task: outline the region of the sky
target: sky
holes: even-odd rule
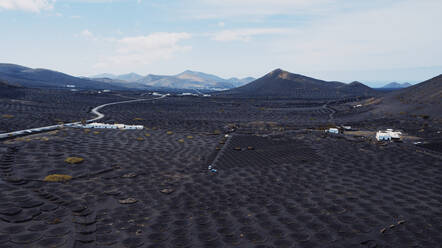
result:
[[[143,75],[152,74],[173,75],[188,69],[214,74],[223,77],[260,77],[277,68],[325,80],[346,82],[359,81],[375,87],[388,82],[420,82],[442,73],[442,14],[442,0],[375,0],[365,1],[343,0],[140,0],[0,0],[0,63],[13,63],[35,68],[46,68],[78,76],[88,76],[104,73],[122,74],[132,72]]]

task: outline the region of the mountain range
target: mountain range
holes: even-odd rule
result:
[[[291,73],[280,69],[277,69],[250,83],[240,87],[218,93],[219,95],[242,96],[265,97],[289,97],[298,98],[321,99],[346,97],[359,96],[374,96],[379,94],[379,92],[359,82],[355,82],[348,84],[332,81],[325,81],[296,74]]]
[[[233,78],[226,79],[210,74],[189,70],[183,72],[176,75],[158,75],[150,74],[144,77],[138,74],[134,73],[119,75],[108,74],[108,73],[92,76],[91,79],[111,83],[122,83],[126,82],[153,87],[187,89],[221,90],[229,89],[244,85],[254,80],[251,76],[243,79]]]
[[[148,90],[187,89],[197,89],[213,91],[233,88],[247,83],[254,80],[254,78],[250,78],[239,79],[235,78],[225,79],[209,74],[198,72],[188,70],[182,73],[171,76],[155,75],[151,74],[144,77],[135,73],[123,74],[124,75],[102,74],[92,77],[76,77],[63,73],[46,69],[36,69],[13,64],[0,63],[0,80],[6,81],[11,85],[20,85],[26,87],[49,88],[65,88],[69,85],[79,89],[109,89],[113,90],[136,89]]]

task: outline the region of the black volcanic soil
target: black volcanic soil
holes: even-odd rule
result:
[[[123,101],[128,99],[112,94],[100,94],[88,92],[73,92],[62,90],[49,90],[22,88],[15,88],[4,90],[9,93],[0,93],[0,133],[9,132],[31,128],[52,125],[62,122],[66,123],[94,117],[96,116],[89,113],[92,108],[105,103],[119,101]],[[0,87],[0,91],[3,91]]]
[[[122,123],[144,125],[148,127],[160,127],[178,130],[192,130],[196,132],[213,132],[216,130],[222,130],[230,124],[244,128],[251,126],[270,126],[277,127],[286,126],[309,127],[320,125],[328,122],[329,115],[333,112],[324,106],[325,102],[317,101],[281,100],[274,99],[266,100],[235,98],[168,97],[157,101],[138,102],[127,104],[109,106],[101,111],[106,115],[104,121],[111,123],[115,122]]]
[[[363,141],[355,141],[308,132],[290,132],[277,136],[236,135],[227,141],[220,135],[194,135],[190,140],[187,133],[168,133],[164,130],[125,131],[101,130],[97,133],[76,129],[67,129],[55,133],[43,134],[20,140],[10,140],[2,145],[0,163],[1,168],[0,243],[3,247],[249,247],[397,247],[437,247],[442,241],[439,231],[442,221],[440,214],[441,186],[441,159],[433,157],[402,144],[391,144],[385,147]],[[48,174],[64,174],[73,176],[73,180],[63,183],[51,183],[41,181]],[[76,155],[86,159],[82,164],[71,165],[64,162],[65,157]],[[207,171],[216,146],[222,148],[212,165],[218,172]]]
[[[338,101],[228,98],[171,97],[159,100],[109,106],[100,111],[107,115],[103,121],[145,125],[145,130],[92,130],[65,128],[61,130],[0,141],[0,248],[34,247],[247,247],[260,248],[271,247],[439,247],[441,243],[442,155],[439,150],[442,123],[430,117],[403,115],[399,118],[374,112],[376,103],[354,109],[355,99],[343,99]],[[53,91],[45,91],[41,94],[33,93],[20,101],[1,98],[22,112],[10,111],[6,114],[24,117],[2,120],[3,128],[10,130],[21,126],[38,127],[48,115],[49,102],[59,102],[59,106],[54,104],[50,113],[59,116],[64,108],[68,120],[89,116],[85,109],[107,102],[120,101],[130,97],[141,97],[142,93],[119,92],[107,95]],[[381,144],[367,138],[344,135],[327,135],[319,129],[334,124],[348,124],[360,130],[374,130],[391,127],[422,138],[425,144],[416,146],[409,142]],[[73,176],[71,180],[64,182],[44,182],[43,178],[53,174]],[[67,164],[64,159],[72,156],[84,158],[81,164]],[[24,100],[38,103],[27,105]],[[17,120],[29,120],[24,125]]]

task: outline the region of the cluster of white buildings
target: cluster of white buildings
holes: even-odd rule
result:
[[[94,129],[111,129],[130,130],[140,130],[144,129],[144,126],[142,125],[133,125],[117,124],[113,124],[99,123],[93,122],[95,123],[79,124],[75,124],[70,126],[73,127],[79,128]]]
[[[376,134],[376,139],[379,141],[387,141],[396,140],[400,140],[402,133],[399,131],[393,131],[393,129],[388,129],[384,131],[379,130]]]
[[[376,136],[375,137],[377,141],[397,141],[401,139],[402,133],[399,131],[395,131],[392,129],[388,129],[384,130],[380,130],[376,132]],[[339,126],[341,127],[329,128],[325,130],[326,133],[339,134],[345,132],[343,131],[348,131],[352,130],[351,126]]]

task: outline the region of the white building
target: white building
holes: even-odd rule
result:
[[[389,133],[381,131],[378,131],[376,134],[376,139],[379,141],[390,141],[391,139],[391,137]]]
[[[381,131],[379,130],[376,134],[376,139],[379,141],[384,141],[399,140],[401,137],[402,133],[398,131],[393,131],[393,129],[388,129],[385,131]]]
[[[339,134],[339,130],[336,128],[328,128],[330,129],[326,130],[326,132],[330,133]]]

